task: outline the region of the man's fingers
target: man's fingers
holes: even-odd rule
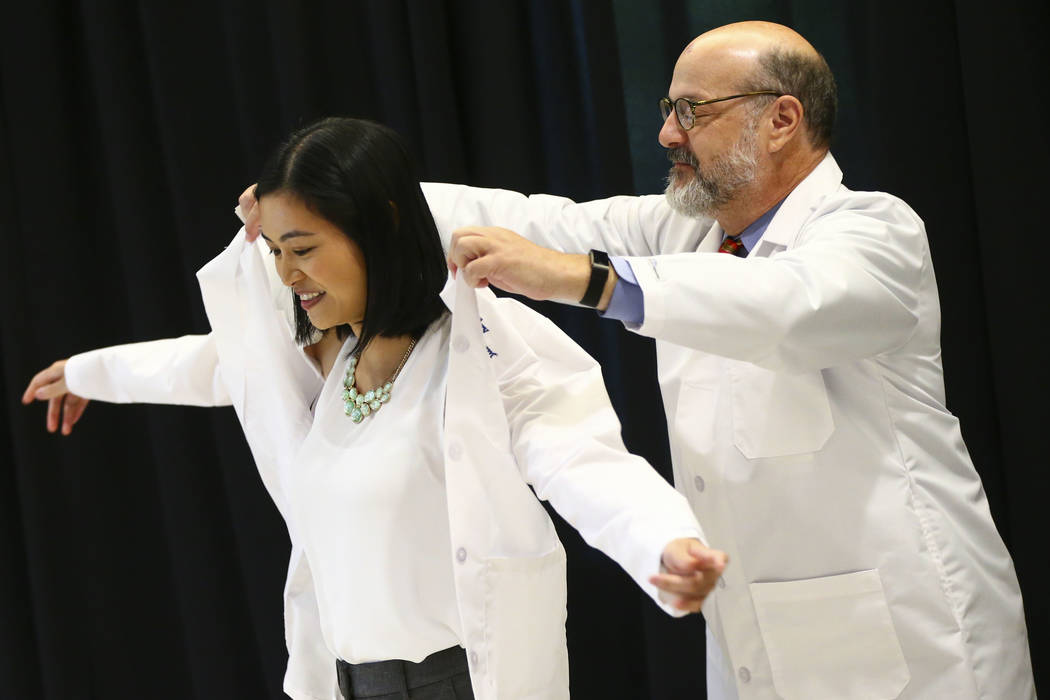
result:
[[[474,287],[479,286],[478,282],[485,276],[483,268],[487,265],[478,265],[473,268],[474,274],[468,273],[467,268],[471,266],[484,261],[484,257],[487,252],[487,247],[484,239],[480,236],[472,235],[467,231],[460,229],[453,235],[465,233],[455,238],[453,243],[450,247],[448,262],[450,270],[457,274],[466,274],[468,283]]]
[[[491,269],[491,263],[485,258],[480,258],[472,261],[461,267],[460,271],[468,285],[474,288],[480,288],[487,287],[489,283],[488,278],[488,273]]]

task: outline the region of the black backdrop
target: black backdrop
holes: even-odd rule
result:
[[[226,242],[237,228],[230,210],[269,148],[290,129],[320,115],[351,114],[388,122],[410,140],[429,178],[582,198],[659,190],[664,161],[656,142],[656,100],[664,94],[676,55],[693,34],[732,20],[762,18],[794,25],[825,54],[839,79],[842,108],[835,151],[851,188],[893,191],[913,205],[927,223],[940,285],[946,387],[1022,582],[1037,682],[1050,693],[1045,487],[1048,371],[1040,338],[1047,334],[1048,293],[1039,283],[1046,234],[1036,216],[1046,205],[1046,5],[1040,0],[987,3],[851,1],[636,2],[620,0],[302,2],[44,0],[5,4],[0,26],[0,317],[0,460],[0,698],[277,698],[284,664],[280,595],[288,547],[282,524],[259,483],[232,410],[92,405],[71,438],[47,436],[41,407],[23,408],[17,399],[31,375],[54,359],[100,345],[207,331],[193,272]],[[671,621],[638,594],[618,568],[561,526],[570,556],[569,641],[576,698],[703,697],[703,638],[698,618]],[[650,344],[578,310],[542,307],[603,362],[629,446],[669,472]]]

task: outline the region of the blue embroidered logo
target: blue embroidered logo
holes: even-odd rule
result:
[[[483,319],[484,318],[480,318],[482,331],[483,334],[489,332],[489,330],[485,325]]]
[[[488,353],[490,359],[494,357],[498,356],[498,353],[494,352],[490,347],[486,345],[486,350]]]

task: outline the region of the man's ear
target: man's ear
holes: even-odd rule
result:
[[[770,107],[771,112],[770,121],[771,125],[769,134],[768,147],[771,153],[777,152],[784,148],[791,140],[802,135],[804,109],[800,101],[792,95],[783,95],[775,100]]]

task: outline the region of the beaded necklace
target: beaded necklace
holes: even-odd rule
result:
[[[357,362],[361,352],[359,351],[349,359],[343,384],[342,399],[344,403],[344,413],[356,424],[362,422],[364,418],[377,411],[390,400],[392,385],[403,368],[417,341],[413,339],[410,343],[393,373],[387,381],[375,389],[362,393],[357,389],[355,375]]]

